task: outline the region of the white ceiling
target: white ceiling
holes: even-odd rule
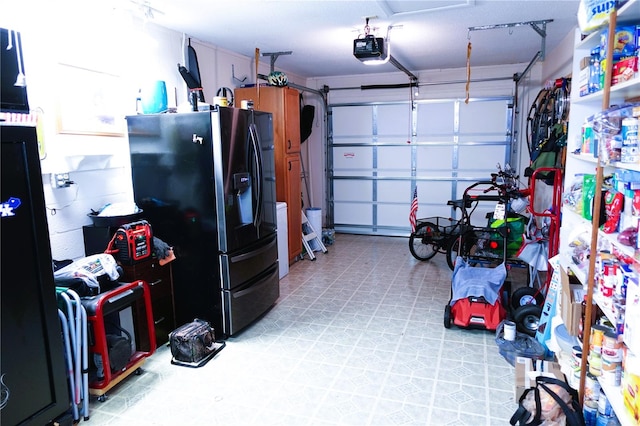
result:
[[[135,3],[143,3],[151,7],[154,23],[182,32],[188,36],[253,58],[257,47],[262,53],[292,51],[292,55],[281,55],[276,59],[275,66],[303,77],[316,77],[397,71],[391,63],[374,67],[364,65],[353,56],[353,40],[363,33],[366,17],[377,16],[369,22],[377,37],[386,37],[389,25],[390,54],[409,71],[466,67],[467,41],[472,42],[471,65],[478,66],[517,63],[529,63],[543,46],[543,39],[530,24],[505,28],[468,31],[470,27],[478,27],[551,20],[546,26],[545,50],[549,53],[576,25],[579,0],[556,0],[550,1],[528,0],[420,0],[144,0],[131,0]],[[259,60],[270,64],[270,57],[263,57]]]

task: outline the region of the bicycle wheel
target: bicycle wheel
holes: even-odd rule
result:
[[[456,259],[460,252],[461,235],[459,235],[451,239],[446,251],[447,264],[452,271],[454,270],[455,264]]]
[[[478,248],[478,244],[479,238],[475,231],[469,230],[464,232],[457,238],[459,246],[457,251],[459,255],[466,259],[477,254]]]
[[[434,224],[429,222],[425,222],[418,225],[415,230],[411,235],[409,241],[409,248],[412,255],[417,259],[423,261],[431,259],[438,253],[439,245],[434,239],[434,235],[437,231],[437,226]]]
[[[487,263],[482,254],[482,250],[481,250],[483,241],[479,238],[477,233],[473,230],[468,230],[463,232],[450,242],[447,252],[447,262],[452,271],[455,266],[455,262],[458,256],[459,256],[466,260],[469,265],[474,266],[478,266]]]

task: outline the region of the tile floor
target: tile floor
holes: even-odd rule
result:
[[[406,238],[338,234],[327,254],[317,253],[317,261],[301,260],[292,265],[289,274],[281,280],[281,298],[266,315],[239,334],[227,340],[227,346],[205,366],[197,369],[171,365],[169,347],[163,346],[145,362],[141,376],[132,375],[109,391],[105,402],[90,400],[90,424],[99,425],[444,425],[506,425],[516,406],[514,400],[514,369],[498,352],[493,333],[481,330],[444,329],[443,310],[449,298],[451,273],[442,254],[426,262],[416,261],[409,252]]]

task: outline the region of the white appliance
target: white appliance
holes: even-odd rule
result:
[[[287,219],[287,206],[286,202],[276,202],[277,218],[277,241],[279,265],[279,278],[281,279],[289,273],[288,252],[288,235],[287,228],[288,224]]]

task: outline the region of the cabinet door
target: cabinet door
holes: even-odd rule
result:
[[[173,300],[173,290],[171,270],[171,265],[160,266],[157,260],[151,258],[151,260],[140,262],[133,265],[123,265],[124,274],[122,279],[127,281],[142,280],[146,281],[149,287],[152,306],[154,325],[155,323],[156,346],[160,346],[168,341],[168,334],[176,328]]]
[[[2,349],[0,360],[0,376],[2,380],[2,408],[0,414],[0,425],[28,424],[37,425],[47,424],[70,409],[65,364],[65,356],[52,269],[52,261],[35,128],[11,126],[1,128],[1,167],[0,192],[3,204],[1,219],[0,314],[0,342]]]
[[[300,105],[299,94],[297,90],[288,88],[285,91],[284,111],[285,115],[285,147],[287,155],[300,152]]]
[[[289,247],[289,258],[290,264],[302,251],[302,233],[301,212],[302,208],[301,201],[301,163],[298,155],[287,156],[286,184],[287,196],[288,241]]]

